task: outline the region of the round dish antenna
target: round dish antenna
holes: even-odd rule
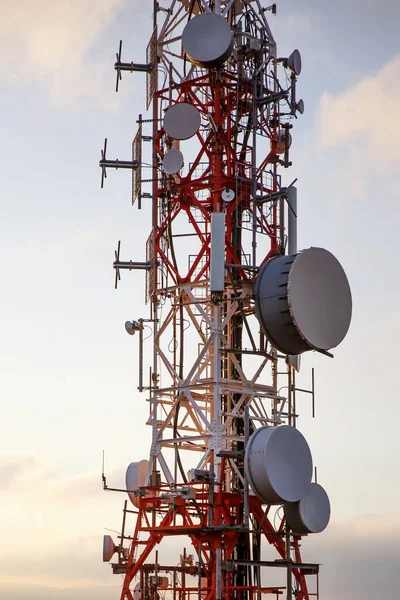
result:
[[[132,503],[136,507],[138,507],[138,498],[133,492],[144,486],[148,467],[148,460],[142,460],[138,462],[132,462],[128,467],[126,474],[126,488],[128,492],[128,495]]]
[[[167,174],[175,174],[179,172],[183,166],[184,160],[182,152],[176,148],[172,148],[172,149],[165,153],[163,160],[163,167]]]
[[[232,32],[226,20],[221,16],[215,13],[207,12],[199,15],[189,20],[182,33],[182,41],[183,47],[190,61],[198,66],[208,68],[216,68],[221,66],[228,59],[232,52],[233,48],[233,37]]]
[[[300,75],[302,67],[302,63],[301,56],[299,50],[295,49],[291,54],[286,60],[284,64],[287,67],[296,75]]]
[[[329,522],[331,512],[329,499],[327,494],[323,487],[316,483],[312,483],[307,494],[296,503],[284,503],[284,509],[286,520],[290,528],[297,534],[320,533],[326,528]]]
[[[278,504],[285,501],[296,502],[308,493],[312,475],[312,459],[309,447],[305,439],[297,429],[286,425],[276,427],[261,427],[251,435],[245,451],[245,468],[247,477],[254,492],[265,504]]]
[[[126,321],[125,324],[125,329],[126,331],[129,335],[133,335],[137,332],[135,331],[139,331],[144,328],[143,327],[139,322],[132,320],[134,321]]]
[[[255,296],[256,314],[266,335],[277,349],[286,354],[298,354],[310,350],[319,350],[326,351],[339,345],[346,335],[351,322],[352,302],[350,287],[344,270],[335,257],[325,249],[312,247],[296,255],[275,257],[266,262],[259,271],[255,286]]]
[[[301,99],[297,102],[296,106],[296,110],[301,114],[305,113],[304,112],[305,107],[304,105],[304,101],[305,100]]]
[[[292,142],[292,137],[290,133],[290,132],[285,133],[287,132],[281,130],[278,134],[278,138],[276,146],[276,150],[277,154],[282,154],[285,152],[286,148],[286,139],[287,141],[287,146],[288,150],[291,146]]]
[[[113,540],[111,536],[109,535],[104,535],[103,540],[103,562],[109,562],[114,554],[117,550],[117,546],[115,545]]]
[[[201,121],[201,117],[200,113],[194,105],[186,102],[182,102],[172,105],[166,112],[164,118],[163,125],[166,133],[172,138],[178,140],[185,140],[190,138],[196,134],[200,127]]]
[[[222,191],[221,196],[223,201],[228,203],[233,201],[235,198],[235,193],[232,189],[226,188]]]

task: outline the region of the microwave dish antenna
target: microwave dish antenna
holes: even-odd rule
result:
[[[301,98],[297,103],[296,105],[296,109],[300,114],[304,114],[305,107],[303,98],[302,100]]]
[[[117,550],[118,548],[115,544],[111,536],[109,535],[104,535],[103,538],[103,562],[109,562]]]
[[[184,158],[182,153],[178,148],[173,148],[166,152],[163,159],[163,168],[167,174],[175,174],[179,172],[182,168],[184,163]]]
[[[294,75],[298,76],[301,74],[302,66],[302,62],[301,55],[299,51],[300,50],[295,49],[290,55],[287,59],[284,60],[284,66],[290,69]]]
[[[226,188],[222,191],[221,196],[223,201],[227,203],[228,203],[232,202],[235,198],[235,193],[232,189]]]
[[[321,248],[313,247],[291,256],[279,256],[272,258],[263,265],[258,275],[255,287],[256,314],[265,333],[277,349],[287,354],[298,354],[311,350],[327,351],[338,346],[346,335],[350,325],[352,312],[352,300],[350,288],[345,272],[337,259],[328,251]]]
[[[166,111],[163,123],[165,131],[170,137],[176,140],[186,140],[194,136],[199,130],[201,123],[201,116],[199,111],[194,105],[187,102],[180,102],[173,105]]]
[[[195,65],[206,68],[217,68],[222,66],[231,55],[233,48],[233,38],[232,31],[225,19],[221,16],[211,12],[205,12],[189,20],[183,31],[182,38],[182,45],[190,61]]]
[[[301,535],[312,533],[319,533],[325,530],[329,523],[331,511],[329,498],[323,487],[316,483],[312,483],[307,494],[298,501],[294,503],[284,502],[284,510],[286,519],[290,527],[297,533]]]
[[[148,460],[142,460],[137,462],[132,462],[128,467],[126,474],[126,487],[128,494],[129,498],[134,506],[138,507],[138,498],[135,492],[145,485],[146,477],[148,469]]]
[[[308,445],[305,439],[299,431],[293,427],[283,425],[279,427],[263,427],[258,429],[252,434],[246,447],[245,462],[245,468],[250,485],[255,494],[266,504],[279,504],[283,502],[294,502],[299,500],[308,493],[311,482],[313,469],[311,453]]]

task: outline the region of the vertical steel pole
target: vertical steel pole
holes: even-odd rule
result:
[[[157,95],[158,87],[157,62],[151,67],[156,70],[155,76],[156,82],[156,89],[152,101],[152,114],[153,118],[152,137],[152,217],[153,245],[152,252],[154,259],[154,264],[152,265],[155,288],[151,301],[151,317],[154,321],[153,336],[153,349],[152,380],[150,383],[152,391],[151,400],[151,404],[153,412],[152,429],[152,444],[153,452],[155,452],[155,442],[157,434],[157,386],[158,358],[156,346],[156,340],[158,329],[158,308],[156,294],[156,290],[158,285],[157,278],[157,268],[155,234],[157,226],[158,214],[158,182],[157,159],[157,152],[156,141],[158,118],[158,108]],[[153,0],[153,32],[157,25],[158,0]],[[156,471],[156,459],[154,454],[152,469]]]
[[[291,564],[290,541],[290,532],[289,528],[286,527],[286,536],[285,534],[286,542],[286,560],[288,561],[287,568],[287,600],[292,600],[292,569]]]
[[[213,432],[214,464],[214,473],[217,483],[220,479],[221,458],[218,454],[222,448],[222,441],[221,437],[222,433],[221,414],[221,375],[220,371],[221,367],[220,348],[220,322],[221,318],[220,314],[221,310],[219,303],[213,306],[213,332],[214,336],[213,349],[213,360],[214,382],[213,386],[214,390],[213,397]]]
[[[290,186],[287,191],[288,211],[288,255],[297,254],[297,188],[293,186]]]
[[[221,566],[222,550],[221,548],[217,548],[216,551],[216,600],[222,600],[222,570]]]
[[[201,542],[199,542],[198,545],[198,591],[198,600],[201,600]]]
[[[247,531],[249,528],[249,485],[248,480],[246,474],[246,469],[244,469],[244,515],[245,527]],[[245,448],[246,448],[249,438],[249,406],[247,405],[244,410],[244,426]]]
[[[257,82],[256,77],[253,80],[253,95],[252,118],[253,130],[252,143],[253,147],[252,152],[252,193],[253,197],[252,208],[253,213],[252,226],[252,267],[257,265],[256,257],[257,239],[257,206],[256,202],[257,182],[256,152],[257,132],[256,121],[257,123],[257,105],[256,101],[257,93]]]
[[[139,330],[139,384],[138,389],[141,393],[143,390],[143,328],[143,319],[139,319],[139,322],[141,326]]]

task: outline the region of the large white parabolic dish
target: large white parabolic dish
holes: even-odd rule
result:
[[[132,462],[128,467],[126,474],[126,488],[128,492],[128,495],[132,503],[136,507],[138,507],[138,498],[133,492],[144,486],[148,467],[148,460],[142,460],[138,462]]]
[[[231,29],[226,20],[222,16],[209,12],[205,12],[189,20],[182,33],[182,41],[183,47],[190,61],[199,66],[207,68],[216,68],[221,66],[228,59],[232,52],[233,48],[233,37]]]
[[[201,121],[201,116],[199,111],[194,105],[187,102],[180,102],[171,106],[166,112],[164,118],[163,125],[167,135],[176,140],[187,140],[196,134],[200,127]]]
[[[345,272],[335,257],[325,249],[312,247],[296,255],[275,257],[266,262],[259,271],[255,287],[256,314],[266,335],[277,349],[287,354],[298,354],[308,350],[322,350],[326,351],[339,345],[346,335],[350,325],[352,310],[352,300],[350,288]]]
[[[309,447],[305,439],[297,429],[286,425],[275,427],[263,427],[258,429],[251,435],[245,451],[245,467],[246,475],[253,491],[265,504],[279,504],[283,502],[296,502],[308,493],[312,477],[312,459]]]
[[[299,534],[318,533],[322,532],[327,526],[329,522],[331,512],[329,499],[327,494],[323,487],[316,483],[312,483],[308,493],[297,502],[293,503],[285,503],[284,506],[285,515],[287,523],[294,532]]]

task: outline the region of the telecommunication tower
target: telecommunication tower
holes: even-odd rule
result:
[[[122,530],[117,543],[104,535],[103,561],[112,561],[113,573],[124,575],[120,600],[154,600],[163,597],[175,600],[249,600],[268,596],[302,600],[319,597],[318,580],[319,565],[303,562],[301,552],[302,536],[322,531],[329,524],[330,506],[326,491],[313,480],[312,456],[307,442],[297,428],[296,394],[309,391],[314,403],[314,376],[310,390],[298,390],[296,380],[302,352],[315,351],[328,355],[344,338],[350,325],[352,305],[350,288],[342,267],[329,251],[314,247],[297,251],[297,191],[293,183],[284,187],[280,171],[291,166],[290,155],[293,122],[304,112],[304,101],[297,98],[297,81],[302,65],[298,49],[287,57],[280,57],[266,16],[276,12],[276,5],[262,6],[262,0],[172,0],[153,4],[153,30],[142,63],[122,62],[122,42],[116,57],[117,89],[123,71],[146,73],[146,119],[140,114],[130,161],[111,160],[106,157],[106,140],[100,163],[103,186],[108,167],[132,170],[132,203],[152,213],[152,224],[142,261],[121,261],[119,243],[114,265],[117,286],[121,269],[146,271],[145,300],[149,310],[148,317],[125,323],[128,334],[138,332],[139,354],[138,387],[148,402],[152,440],[148,455],[130,464],[126,476],[126,493]],[[152,328],[151,349],[143,334],[144,326]],[[151,157],[147,157],[144,142],[151,142]],[[176,547],[178,560],[167,559]],[[150,164],[150,178],[141,176]],[[286,571],[283,583],[277,568]],[[103,472],[104,488],[109,489]]]

